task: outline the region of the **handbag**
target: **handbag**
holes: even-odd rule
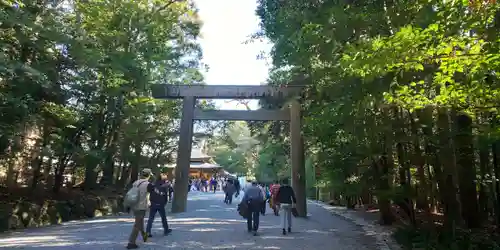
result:
[[[248,213],[248,204],[246,204],[242,202],[243,203],[238,204],[238,206],[237,210],[240,216],[241,216],[245,219],[247,219]]]
[[[295,206],[294,205],[293,203],[291,210],[291,212],[294,217],[298,217],[298,212]]]

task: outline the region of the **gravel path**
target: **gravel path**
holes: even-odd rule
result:
[[[194,192],[189,196],[188,207],[188,212],[169,216],[169,223],[174,232],[168,236],[161,236],[162,228],[158,217],[153,227],[153,237],[146,243],[138,242],[140,249],[281,249],[291,250],[298,249],[372,250],[377,249],[374,238],[368,235],[359,227],[348,221],[336,216],[319,206],[311,203],[308,208],[310,217],[306,219],[293,219],[293,232],[285,236],[281,235],[281,230],[279,226],[279,217],[274,216],[269,208],[266,215],[261,217],[260,235],[256,236],[246,233],[246,222],[237,214],[236,209],[237,200],[233,201],[233,205],[227,205],[222,202],[223,198],[223,193],[204,193]],[[109,217],[86,221],[69,222],[62,225],[21,231],[8,234],[0,235],[0,249],[26,249],[57,250],[70,249],[74,250],[93,249],[125,249],[126,242],[132,226],[132,220],[129,216],[122,217]]]

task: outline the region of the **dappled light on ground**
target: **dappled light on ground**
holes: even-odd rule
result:
[[[222,204],[223,195],[219,193],[191,193],[188,202],[188,212],[179,214],[169,214],[169,224],[173,231],[171,235],[167,236],[162,235],[163,230],[158,217],[153,225],[153,237],[146,244],[138,240],[141,249],[277,249],[290,250],[299,249],[374,250],[373,239],[351,223],[333,216],[323,208],[316,205],[311,204],[309,209],[312,216],[307,219],[294,219],[292,233],[287,235],[281,235],[280,218],[275,216],[268,210],[267,216],[261,216],[261,223],[258,236],[254,236],[246,231],[246,221],[237,214],[236,209],[237,202],[231,205]],[[0,239],[0,249],[9,249],[73,250],[118,249],[124,249],[133,223],[132,219],[128,215],[120,217],[99,218],[94,220],[69,222],[62,225],[21,231],[3,235]]]

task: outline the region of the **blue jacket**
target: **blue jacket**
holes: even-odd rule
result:
[[[242,202],[246,202],[250,200],[262,202],[264,199],[261,189],[257,186],[256,186],[253,185],[246,189],[244,195],[242,199]]]

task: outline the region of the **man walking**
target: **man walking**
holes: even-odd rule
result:
[[[238,197],[241,189],[240,183],[238,179],[235,179],[233,180],[235,189],[236,192],[235,197]]]
[[[129,238],[129,242],[126,249],[137,249],[138,245],[136,243],[137,238],[140,232],[145,243],[147,240],[148,236],[144,230],[144,219],[148,206],[148,202],[147,191],[149,183],[148,179],[151,177],[151,169],[143,169],[140,174],[140,178],[132,184],[133,188],[136,188],[138,192],[137,203],[130,208],[134,215],[134,223],[132,231]]]
[[[253,181],[250,187],[247,188],[242,199],[242,203],[246,204],[248,208],[247,217],[247,226],[248,232],[252,232],[256,237],[259,224],[259,217],[261,210],[262,203],[264,198],[261,189],[257,186],[257,182]]]
[[[281,220],[281,224],[283,236],[287,234],[286,227],[289,233],[291,232],[292,220],[292,209],[296,202],[296,197],[294,191],[292,187],[288,185],[288,180],[284,179],[280,187],[277,194],[277,200],[279,203],[282,211]]]
[[[225,203],[228,204],[232,204],[232,202],[233,196],[235,192],[235,188],[233,182],[232,184],[232,180],[228,180],[225,185],[224,187],[225,197]]]
[[[148,185],[148,191],[150,194],[150,210],[146,230],[148,237],[152,237],[151,231],[155,216],[157,212],[159,213],[161,218],[164,231],[164,235],[168,235],[172,231],[169,227],[167,222],[165,206],[168,200],[169,192],[170,185],[166,182],[167,176],[161,172],[157,177],[157,179],[155,182]]]
[[[210,181],[210,187],[212,192],[215,193],[217,189],[217,185],[218,183],[216,179],[214,178],[216,177],[212,177]]]

